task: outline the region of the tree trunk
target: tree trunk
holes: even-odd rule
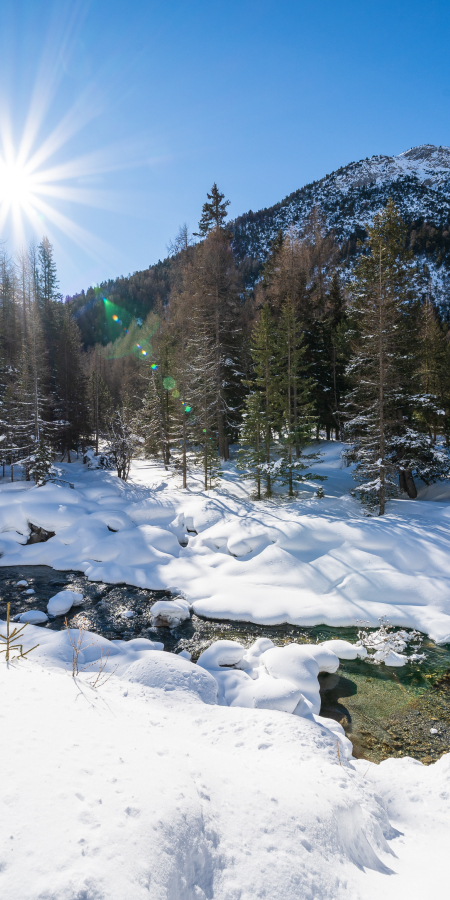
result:
[[[417,499],[417,490],[412,473],[412,469],[405,469],[404,474],[406,486],[406,490],[410,499]]]

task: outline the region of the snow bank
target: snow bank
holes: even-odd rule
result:
[[[233,657],[232,648],[223,646],[209,655],[212,671],[156,649],[149,641],[109,642],[102,639],[84,652],[84,660],[98,659],[99,647],[110,652],[116,671],[99,691],[88,686],[96,667],[73,679],[65,669],[70,668],[67,634],[29,626],[30,637],[40,636],[40,647],[26,660],[0,665],[1,710],[9,740],[0,742],[2,780],[0,828],[0,879],[2,900],[125,900],[260,900],[270,897],[286,900],[372,900],[421,896],[429,886],[430,870],[436,887],[446,879],[449,768],[448,759],[427,768],[407,760],[394,760],[377,767],[347,758],[336,746],[341,726],[315,716],[287,715],[276,706],[260,708],[225,707],[215,704],[216,670]],[[267,654],[272,669],[303,679],[300,661],[287,646],[284,666],[273,655],[274,649],[259,642],[247,651],[235,647],[234,663],[252,666],[228,674],[253,679],[247,674]],[[283,678],[268,676],[255,679],[271,702],[271,682],[295,703],[297,687],[286,688]],[[306,667],[335,664],[326,648],[319,648],[317,660],[305,655]]]
[[[130,482],[123,485],[111,471],[89,471],[80,464],[62,465],[60,473],[76,485],[73,491],[60,484],[8,490],[16,485],[0,485],[0,565],[45,564],[61,570],[78,569],[90,579],[181,592],[196,614],[268,624],[287,622],[300,625],[354,625],[363,619],[375,627],[382,615],[398,626],[419,629],[438,641],[450,641],[450,577],[448,567],[450,548],[450,508],[448,485],[425,494],[444,499],[430,501],[390,501],[387,515],[379,519],[363,517],[360,506],[350,498],[351,472],[342,466],[339,443],[331,442],[322,446],[325,456],[318,470],[327,477],[325,499],[315,499],[316,484],[306,485],[309,497],[289,503],[251,501],[247,493],[252,486],[240,484],[233,463],[225,464],[224,490],[194,493],[177,489],[176,480],[152,463],[133,463]],[[26,545],[31,523],[56,534],[44,543]]]

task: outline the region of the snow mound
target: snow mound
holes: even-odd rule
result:
[[[18,621],[21,623],[27,623],[35,625],[39,625],[44,623],[48,621],[48,617],[44,612],[37,610],[28,610],[20,615]]]
[[[83,602],[83,595],[77,592],[69,590],[64,590],[59,592],[48,601],[47,608],[49,615],[54,616],[64,615],[66,613],[74,606],[80,606]]]
[[[198,698],[205,704],[215,704],[217,700],[217,684],[214,678],[206,670],[199,667],[179,655],[149,651],[144,657],[132,663],[121,675],[125,680],[168,692],[177,691],[185,692]]]

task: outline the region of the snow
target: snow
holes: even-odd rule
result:
[[[36,625],[42,624],[48,621],[48,617],[44,612],[37,610],[30,610],[23,613],[18,617],[18,621],[23,624],[24,623]]]
[[[324,499],[315,498],[318,483],[305,484],[302,496],[289,503],[278,498],[258,503],[250,498],[251,484],[239,482],[233,460],[225,465],[220,488],[203,493],[199,479],[190,476],[187,491],[180,490],[180,481],[155,463],[134,461],[128,484],[119,481],[113,471],[91,470],[79,463],[59,465],[59,474],[76,485],[73,490],[60,483],[37,488],[25,482],[0,484],[0,566],[48,565],[60,570],[80,570],[91,580],[172,591],[199,615],[269,624],[286,622],[305,626],[323,623],[333,626],[355,625],[364,620],[373,628],[384,615],[393,625],[420,630],[439,642],[450,640],[450,486],[445,484],[419,489],[419,499],[391,501],[383,518],[367,518],[356,500],[350,498],[351,470],[343,466],[339,442],[320,442],[324,458],[317,471],[327,477]],[[26,545],[31,523],[56,534],[45,542]]]
[[[429,891],[431,874],[437,894],[447,878],[446,852],[450,779],[450,754],[428,768],[408,759],[389,760],[379,766],[352,758],[340,724],[314,715],[292,715],[274,706],[252,708],[217,704],[217,670],[224,666],[246,664],[248,669],[228,669],[228,675],[253,681],[248,672],[255,668],[271,669],[278,677],[257,678],[271,702],[270,683],[278,683],[286,693],[285,676],[309,686],[321,665],[331,672],[338,657],[323,646],[276,648],[264,639],[248,650],[230,642],[218,642],[206,658],[210,669],[164,651],[149,640],[111,641],[85,633],[78,677],[72,678],[72,650],[68,633],[30,626],[25,631],[27,644],[40,643],[27,659],[0,665],[2,731],[9,738],[1,742],[0,888],[2,900],[168,900],[298,900],[371,900],[422,896]],[[92,685],[104,662],[109,678],[96,690]],[[76,645],[78,631],[71,630]]]
[[[70,590],[64,590],[59,592],[50,599],[47,605],[47,610],[50,616],[55,616],[62,615],[66,613],[74,606],[82,605],[83,601],[83,595],[77,592]]]

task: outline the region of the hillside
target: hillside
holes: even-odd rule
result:
[[[319,206],[343,251],[343,256],[351,257],[356,251],[357,239],[365,237],[365,225],[373,220],[374,215],[385,206],[390,197],[395,201],[409,229],[410,246],[415,256],[429,266],[435,298],[442,304],[450,292],[450,148],[422,145],[395,156],[376,156],[350,164],[294,192],[274,206],[255,212],[250,211],[233,221],[235,253],[240,260],[250,256],[264,260],[279,229],[285,231],[292,225],[302,228],[313,206]]]
[[[278,231],[286,231],[290,226],[303,227],[313,207],[320,207],[342,250],[342,260],[350,263],[357,250],[357,241],[365,237],[365,225],[393,198],[408,226],[410,247],[416,257],[429,268],[431,292],[444,309],[448,307],[450,294],[450,148],[422,145],[395,156],[377,156],[351,163],[317,181],[300,188],[272,207],[245,213],[230,223],[234,235],[233,247],[237,261],[242,265],[250,283],[255,279]],[[105,343],[109,338],[105,330],[101,297],[106,296],[133,316],[145,317],[158,299],[164,300],[170,290],[171,276],[171,259],[169,258],[143,271],[108,282],[70,299],[86,346],[97,341]]]

